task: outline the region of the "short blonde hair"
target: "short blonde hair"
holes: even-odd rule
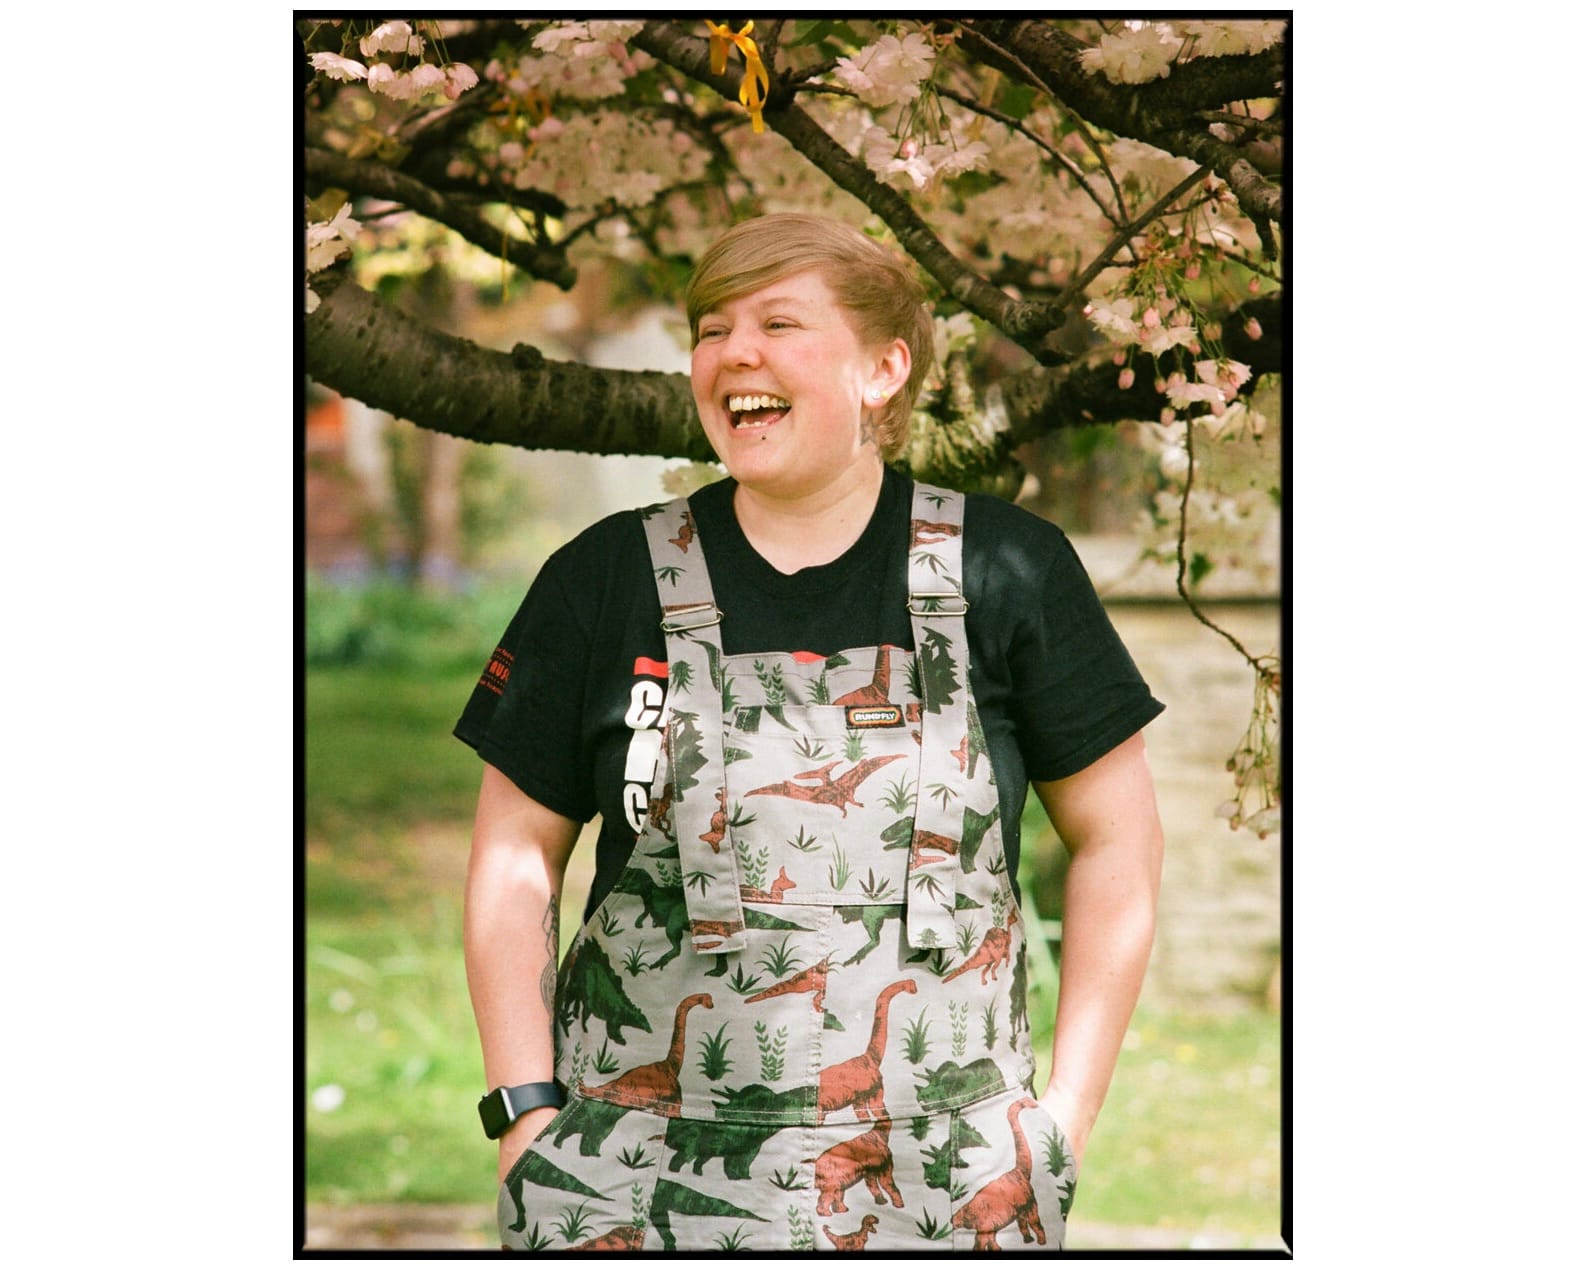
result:
[[[884,247],[848,225],[828,218],[800,213],[778,213],[746,220],[728,231],[702,254],[684,294],[692,344],[697,343],[700,318],[723,305],[790,275],[816,269],[850,316],[857,336],[866,346],[879,346],[901,337],[909,348],[911,365],[907,383],[878,413],[878,438],[883,458],[896,459],[908,442],[914,402],[934,359],[934,328],[923,290],[910,267]]]

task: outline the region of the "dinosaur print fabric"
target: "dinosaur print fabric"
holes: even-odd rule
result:
[[[917,484],[909,544],[913,651],[887,646],[820,655],[788,651],[724,657],[702,544],[684,500],[647,510],[646,523],[667,638],[668,686],[649,814],[623,875],[571,944],[558,976],[556,1070],[570,1101],[512,1168],[498,1199],[505,1248],[871,1250],[942,1248],[1059,1250],[1075,1172],[1062,1133],[1028,1093],[1033,1070],[1025,1005],[1024,928],[1007,876],[993,772],[970,693],[960,578],[962,495]]]

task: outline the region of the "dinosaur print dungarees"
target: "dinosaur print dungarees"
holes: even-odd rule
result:
[[[643,512],[663,613],[670,677],[649,813],[623,875],[571,944],[559,973],[556,1014],[557,1075],[570,1099],[511,1169],[499,1193],[498,1222],[507,1249],[1059,1250],[1075,1180],[1063,1134],[1027,1091],[1033,1072],[1026,1013],[1023,924],[1009,885],[991,763],[970,694],[961,579],[962,494],[916,484],[908,549],[914,653],[886,645],[826,655],[775,652],[724,657],[702,545],[684,499]]]

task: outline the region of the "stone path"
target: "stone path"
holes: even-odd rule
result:
[[[320,1205],[307,1206],[305,1250],[413,1250],[418,1251],[489,1250],[497,1247],[493,1210],[484,1205],[396,1204],[337,1207]],[[1227,1233],[1113,1226],[1076,1219],[1070,1222],[1066,1247],[1069,1251],[1194,1249],[1199,1250],[1246,1249],[1283,1249],[1282,1241],[1275,1235],[1271,1240],[1252,1239]]]

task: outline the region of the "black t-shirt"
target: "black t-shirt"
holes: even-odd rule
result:
[[[603,816],[588,916],[619,877],[634,846],[641,806],[624,771],[636,729],[653,724],[666,673],[660,606],[641,518],[627,510],[598,522],[548,558],[509,625],[455,728],[455,734],[536,801],[578,822]],[[996,777],[1010,878],[1017,876],[1020,820],[1028,781],[1072,776],[1132,735],[1161,711],[1115,632],[1069,540],[1057,526],[995,497],[971,494],[965,504],[963,559],[971,685]],[[731,478],[699,490],[689,499],[720,610],[723,653],[802,652],[823,655],[884,644],[914,649],[907,604],[907,566],[913,481],[888,468],[874,513],[861,537],[836,561],[784,576],[756,553],[736,523]]]

